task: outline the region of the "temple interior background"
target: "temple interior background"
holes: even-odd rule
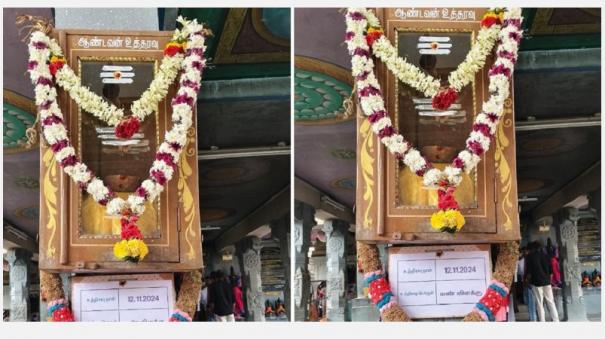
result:
[[[514,75],[514,90],[517,172],[522,239],[521,246],[538,239],[545,245],[549,237],[557,247],[561,244],[556,231],[571,213],[577,226],[579,256],[562,265],[571,272],[574,284],[581,284],[585,274],[592,276],[594,272],[601,272],[601,202],[600,198],[601,148],[601,9],[553,8],[527,8],[523,10],[525,35],[521,43],[519,56]],[[326,311],[334,308],[335,320],[378,320],[378,314],[364,292],[363,280],[356,272],[355,226],[356,158],[356,113],[347,116],[342,104],[351,94],[350,58],[343,40],[345,21],[338,9],[316,9],[306,8],[295,11],[295,122],[295,234],[312,235],[295,241],[296,279],[303,281],[298,272],[309,271],[311,284],[302,288],[303,301],[295,310],[296,320],[325,320]],[[564,289],[555,291],[560,318],[564,320],[601,320],[601,288],[586,284],[583,288],[583,305],[577,310],[570,308],[563,300]],[[340,236],[347,250],[345,263],[340,262],[332,275],[325,267],[337,253],[326,249],[326,232],[334,232],[334,224],[344,231]],[[345,278],[347,293],[339,298],[316,291],[319,284]],[[528,319],[527,310],[521,305],[516,315],[517,321]],[[309,314],[309,305],[323,310]]]
[[[10,268],[15,256],[24,257],[31,256],[29,283],[29,296],[24,296],[22,302],[29,304],[29,319],[43,318],[38,311],[39,286],[37,265],[39,214],[39,152],[36,144],[32,149],[24,149],[25,130],[34,123],[36,108],[33,102],[33,89],[26,74],[27,48],[15,23],[16,14],[28,14],[40,16],[53,20],[56,28],[119,29],[130,30],[175,30],[178,15],[203,22],[214,34],[207,41],[208,66],[204,71],[201,91],[197,101],[199,181],[205,275],[221,269],[227,274],[243,275],[242,252],[252,248],[260,260],[261,280],[243,281],[244,292],[262,285],[263,297],[253,305],[256,309],[246,320],[287,320],[287,315],[264,314],[268,305],[275,311],[279,302],[289,306],[290,176],[290,125],[290,8],[227,9],[223,8],[105,9],[103,14],[90,9],[46,8],[42,9],[8,8],[3,11],[4,62],[3,141],[4,162],[3,183],[4,310],[10,309]]]

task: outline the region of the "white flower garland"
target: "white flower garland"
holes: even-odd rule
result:
[[[183,23],[183,29],[174,34],[185,34],[188,38],[184,56],[172,60],[180,60],[175,74],[181,68],[180,85],[172,104],[173,113],[172,118],[173,126],[165,135],[165,141],[158,147],[156,158],[149,171],[150,177],[142,182],[135,192],[125,200],[118,197],[83,163],[76,159],[76,153],[69,140],[63,116],[57,102],[57,93],[47,61],[52,53],[56,55],[61,51],[51,38],[39,31],[32,33],[29,45],[29,67],[30,77],[35,87],[35,101],[39,108],[43,135],[55,154],[55,158],[72,180],[85,190],[98,202],[107,206],[107,214],[117,216],[129,211],[140,216],[144,211],[146,201],[152,201],[164,190],[164,184],[171,179],[178,164],[181,152],[187,144],[187,131],[192,125],[193,107],[197,100],[197,95],[201,82],[201,73],[205,63],[204,53],[205,49],[205,38],[203,32],[203,25],[197,23],[197,20],[189,21],[179,18],[179,22]],[[148,103],[141,101],[141,105],[148,107],[149,102],[157,100],[157,89],[150,91]],[[113,115],[105,112],[104,118],[113,119]],[[166,81],[168,77],[162,77],[161,82]],[[163,88],[165,86],[157,82],[158,86]],[[67,68],[65,64],[61,70]]]
[[[82,110],[91,114],[111,126],[115,126],[123,119],[125,114],[123,110],[106,101],[100,96],[92,92],[88,87],[81,85],[80,80],[69,66],[66,65],[56,72],[56,84],[68,92],[70,96]],[[136,117],[142,122],[148,115],[153,114],[157,110],[158,104],[167,94],[169,86],[174,82],[183,62],[184,53],[177,53],[174,55],[165,55],[162,60],[158,71],[147,90],[143,93],[139,99],[133,102],[131,107],[132,115]],[[186,40],[192,32],[188,27],[181,30],[176,29],[173,34],[172,40]],[[63,54],[56,40],[51,38],[49,42],[52,55],[63,57]],[[176,20],[183,24],[185,21],[180,15]]]
[[[423,177],[423,184],[428,187],[439,187],[444,183],[448,186],[458,186],[462,180],[462,170],[468,173],[474,169],[480,160],[480,156],[488,150],[503,112],[504,101],[509,97],[509,80],[513,73],[520,40],[522,36],[521,21],[521,9],[512,8],[505,11],[503,25],[498,31],[496,53],[497,57],[489,73],[489,90],[491,94],[487,101],[483,103],[482,110],[475,118],[472,131],[466,141],[466,149],[460,152],[453,162],[442,171],[432,167],[431,163],[401,135],[394,132],[394,128],[385,107],[384,100],[380,92],[380,85],[374,73],[374,65],[369,47],[364,35],[369,21],[371,26],[377,27],[379,23],[371,11],[361,8],[349,8],[346,13],[347,35],[347,46],[352,59],[352,74],[355,79],[359,102],[362,110],[372,123],[372,128],[386,148],[414,172]],[[374,53],[378,54],[376,44],[385,37],[374,42]],[[425,90],[431,86],[425,85]],[[425,79],[419,76],[418,79]]]
[[[387,38],[383,34],[372,46],[374,55],[384,62],[388,69],[403,83],[407,84],[421,92],[428,97],[433,97],[438,93],[441,87],[440,80],[429,75],[416,66],[399,57],[397,51]],[[454,88],[457,92],[473,81],[475,74],[484,67],[487,57],[491,52],[501,29],[501,25],[495,24],[488,27],[482,27],[479,31],[475,42],[466,56],[464,60],[448,77],[449,87]],[[371,27],[381,28],[379,20],[371,10],[363,9],[358,9],[366,18]],[[352,25],[348,31],[355,33],[356,36],[362,36],[367,27],[362,27],[362,25]]]

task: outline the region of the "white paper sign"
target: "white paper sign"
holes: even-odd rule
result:
[[[174,284],[171,274],[147,274],[139,275],[101,276],[75,277],[72,281],[72,304],[74,315],[76,321],[114,321],[133,322],[137,321],[148,322],[167,321],[173,312],[174,304]]]
[[[462,317],[468,313],[485,292],[491,278],[491,267],[489,251],[489,247],[484,245],[465,245],[457,246],[393,247],[389,249],[389,264],[388,268],[390,287],[398,302],[412,318]]]

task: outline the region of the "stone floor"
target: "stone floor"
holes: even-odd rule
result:
[[[583,288],[584,297],[587,314],[588,321],[601,321],[601,287],[597,288]],[[515,315],[516,321],[529,321],[529,313],[526,305],[520,304],[518,306],[518,311]],[[554,290],[553,293],[555,297],[557,305],[557,310],[559,314],[559,319],[563,320],[564,316],[561,292],[560,290]],[[550,321],[550,315],[547,307],[545,305],[545,316],[548,321]]]

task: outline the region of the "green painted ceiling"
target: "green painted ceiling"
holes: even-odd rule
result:
[[[520,49],[524,51],[535,50],[549,50],[566,49],[589,48],[595,47],[600,48],[601,44],[600,21],[600,9],[560,8],[551,9],[545,8],[525,8],[522,13],[524,18],[523,25],[525,32],[524,40],[521,45]],[[553,30],[551,34],[543,32],[550,29]],[[539,34],[533,30],[543,31]]]
[[[332,77],[326,74],[296,68],[295,73],[295,93],[296,99],[294,107],[295,112],[295,117],[297,121],[308,121],[328,119],[333,119],[343,112],[343,101],[348,98],[351,92],[351,86]]]
[[[231,79],[288,76],[291,74],[290,62],[229,63],[225,64],[212,64],[212,60],[216,54],[220,40],[228,38],[224,33],[225,23],[229,15],[230,8],[179,8],[179,14],[191,19],[196,18],[212,30],[214,36],[207,40],[207,56],[210,60],[209,66],[204,72],[204,76],[205,80]],[[287,40],[290,40],[290,8],[268,8],[262,10],[262,18],[269,31],[279,37],[287,36]]]

